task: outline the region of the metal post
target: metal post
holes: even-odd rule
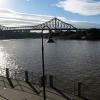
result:
[[[81,91],[82,83],[80,82],[78,82],[78,96],[81,96]]]
[[[29,80],[28,75],[28,71],[25,71],[25,80],[28,84]]]
[[[44,100],[46,100],[46,96],[45,85],[45,75],[44,62],[44,50],[43,37],[43,28],[42,31],[42,68],[43,80],[42,79],[43,83],[43,94]]]
[[[6,77],[9,78],[9,68],[6,68]]]
[[[51,88],[54,88],[53,83],[53,75],[50,75],[49,78],[49,83]]]
[[[40,87],[43,87],[43,76],[41,76],[40,79]]]
[[[43,87],[43,76],[41,76],[40,79],[40,86]],[[45,75],[45,86],[47,82],[47,77]]]

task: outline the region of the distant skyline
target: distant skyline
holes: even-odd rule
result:
[[[36,25],[44,22],[49,20],[54,17],[57,17],[64,21],[65,21],[74,25],[77,27],[88,28],[86,27],[93,28],[91,27],[100,28],[100,0],[0,0],[0,25],[13,26],[33,25]]]

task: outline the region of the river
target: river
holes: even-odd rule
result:
[[[100,83],[100,41],[96,41],[76,40],[55,40],[55,43],[47,43],[47,40],[44,40],[44,44],[45,60],[45,70],[47,74],[53,74],[53,75],[62,77],[64,81],[65,80],[68,79],[68,80],[72,80],[81,81],[87,83]],[[41,39],[13,39],[11,40],[0,40],[0,67],[2,68],[9,67],[7,68],[18,69],[22,69],[31,71],[39,73],[42,71],[41,64]]]

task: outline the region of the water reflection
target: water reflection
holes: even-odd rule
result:
[[[1,75],[5,76],[6,72],[5,74],[5,69],[8,68],[13,71],[12,72],[12,73],[9,74],[12,74],[14,70],[17,69],[18,69],[18,64],[17,66],[14,59],[12,59],[11,55],[9,55],[6,51],[5,47],[1,46],[0,47],[0,75]]]

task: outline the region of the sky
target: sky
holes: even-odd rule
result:
[[[20,26],[33,25],[33,26],[38,24],[43,23],[53,18],[54,17],[56,17],[62,20],[75,26],[75,27],[84,28],[100,28],[100,0],[0,0],[0,25],[11,26]]]

